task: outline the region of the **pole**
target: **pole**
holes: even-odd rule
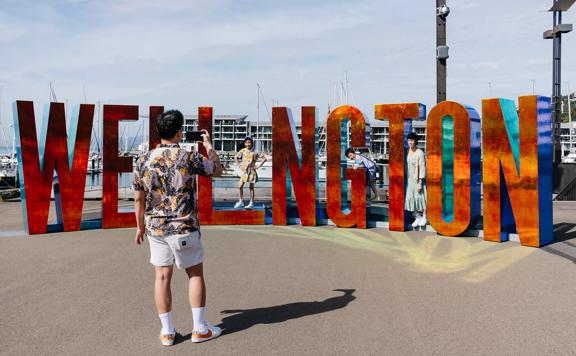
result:
[[[446,59],[437,58],[437,104],[446,100],[446,65],[447,67]],[[436,15],[436,47],[446,45],[446,17]],[[436,0],[436,9],[446,5],[446,0]]]
[[[569,126],[568,124],[569,132],[569,154],[572,153],[572,141],[573,143],[572,136],[572,116],[571,101],[570,94],[571,96],[571,91],[569,83],[568,84],[568,94],[567,98],[568,104],[568,108]]]
[[[257,127],[256,134],[256,141],[258,145],[259,143],[259,131],[260,113],[260,86],[258,82],[257,84],[257,124],[256,129]],[[253,149],[256,149],[256,147],[253,147]]]
[[[554,33],[553,44],[553,73],[552,108],[553,132],[553,146],[554,144],[553,159],[553,163],[560,163],[562,154],[561,153],[560,132],[561,96],[561,33]],[[553,30],[556,26],[561,24],[561,11],[553,11]],[[559,0],[553,0],[553,4],[557,2]]]
[[[345,95],[345,104],[347,105],[349,104],[348,89],[348,81],[347,70],[345,70],[345,91],[344,89]]]

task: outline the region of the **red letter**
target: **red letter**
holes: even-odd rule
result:
[[[339,227],[351,227],[366,228],[366,172],[362,169],[355,170],[350,168],[345,169],[345,163],[344,150],[341,144],[342,138],[342,124],[349,120],[351,124],[351,142],[352,146],[360,147],[365,145],[365,121],[362,113],[353,106],[341,106],[331,112],[327,120],[327,213],[330,219]],[[352,180],[352,210],[346,209],[342,212],[342,199],[347,200],[346,189],[341,185],[347,184],[346,179]],[[344,169],[346,178],[341,177]]]
[[[291,114],[285,107],[273,107],[272,120],[273,170],[272,209],[273,225],[287,225],[287,219],[287,186],[286,171],[288,165],[291,185],[294,189],[301,224],[305,226],[316,226],[316,124],[315,107],[302,107],[302,150],[297,150],[300,146]]]
[[[136,225],[134,213],[130,212],[118,213],[118,173],[123,172],[132,172],[133,166],[132,157],[118,157],[118,141],[119,121],[124,120],[138,121],[138,106],[120,105],[104,105],[103,114],[103,132],[104,136],[103,147],[103,173],[102,214],[102,228],[111,228],[132,227]]]
[[[43,135],[39,148],[37,141],[33,103],[29,101],[17,101],[14,108],[16,116],[15,124],[18,149],[20,181],[22,196],[23,216],[25,228],[28,234],[46,233],[54,170],[58,173],[59,189],[55,189],[55,200],[58,223],[63,225],[64,231],[71,231],[80,230],[87,166],[94,109],[94,105],[82,104],[72,116],[69,136],[75,138],[72,154],[69,154],[64,107],[64,103],[50,103],[49,111],[45,113],[43,125]]]
[[[161,141],[157,128],[156,123],[158,116],[164,112],[164,106],[150,106],[149,109],[149,150],[153,150]]]

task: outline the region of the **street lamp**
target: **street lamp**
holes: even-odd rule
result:
[[[542,34],[544,39],[553,39],[553,76],[552,105],[553,133],[554,146],[553,159],[553,163],[561,163],[560,129],[561,95],[561,37],[563,33],[567,33],[572,31],[572,24],[562,24],[562,12],[566,11],[573,5],[576,0],[553,0],[553,6],[549,9],[553,14],[553,25],[552,29],[546,31]]]
[[[450,12],[449,8],[446,4],[446,0],[436,0],[436,38],[437,80],[437,103],[439,103],[446,100],[446,62],[449,57],[449,48],[446,44],[446,19]]]

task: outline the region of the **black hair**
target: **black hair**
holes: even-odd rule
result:
[[[345,156],[347,157],[350,153],[354,153],[355,155],[355,150],[352,148],[348,148],[345,152]]]
[[[419,140],[419,136],[416,133],[412,132],[407,135],[407,140],[414,140],[416,144],[417,144]]]
[[[184,120],[183,116],[181,112],[177,110],[170,110],[164,112],[158,116],[156,121],[156,125],[159,135],[163,139],[170,139],[174,137],[181,129],[183,125]]]
[[[243,142],[245,146],[246,141],[251,141],[252,144],[254,144],[254,142],[252,138],[250,137],[245,137]]]

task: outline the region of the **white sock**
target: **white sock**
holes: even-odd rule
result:
[[[196,308],[192,307],[191,310],[192,310],[193,324],[193,330],[196,331],[202,331],[206,329],[206,322],[204,316],[205,307],[200,307]]]
[[[161,321],[162,325],[163,333],[172,333],[174,332],[174,328],[172,318],[172,313],[170,312],[166,312],[168,313],[159,314],[159,317]]]

